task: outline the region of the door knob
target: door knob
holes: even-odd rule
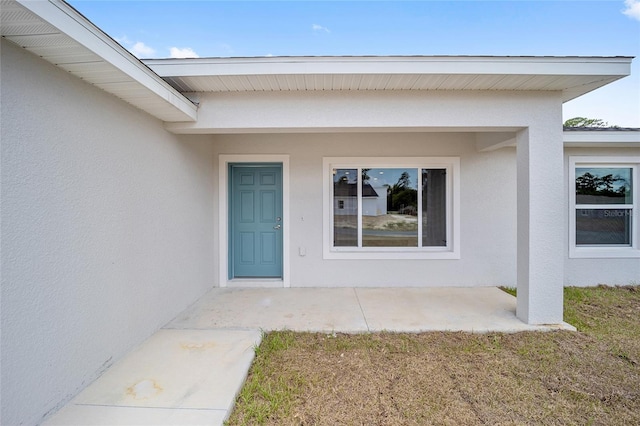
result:
[[[279,224],[273,227],[274,230],[278,230],[281,229],[281,225]]]

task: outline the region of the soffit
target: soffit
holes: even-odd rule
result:
[[[561,91],[565,102],[630,74],[631,57],[502,57],[414,56],[409,57],[285,57],[168,59],[148,60],[142,61],[180,92],[306,91],[343,90],[457,90],[540,91]]]
[[[104,90],[161,120],[170,122],[183,121],[195,121],[197,114],[197,107],[137,59],[65,2],[57,0],[36,1],[12,0],[1,0],[0,5],[1,33],[2,37],[37,55],[72,74]]]

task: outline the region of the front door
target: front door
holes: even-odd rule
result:
[[[230,182],[229,219],[230,230],[229,249],[229,278],[282,278],[283,264],[282,199],[282,164],[230,164],[229,169]]]

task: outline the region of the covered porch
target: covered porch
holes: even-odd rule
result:
[[[564,323],[549,325],[527,325],[515,316],[516,298],[495,287],[461,288],[214,288],[114,365],[44,424],[49,425],[83,424],[92,425],[152,424],[177,425],[213,424],[222,425],[231,412],[237,394],[242,386],[254,356],[254,349],[260,342],[263,331],[283,329],[326,333],[407,332],[440,331],[497,332],[576,330],[571,325]]]
[[[199,105],[196,121],[164,122],[165,129],[177,135],[205,135],[211,138],[218,162],[217,235],[219,287],[235,287],[232,258],[229,242],[239,238],[230,232],[227,168],[235,162],[256,163],[275,161],[283,167],[283,211],[277,226],[283,233],[281,282],[282,287],[323,287],[328,281],[349,287],[470,287],[494,285],[518,286],[517,317],[528,324],[560,323],[562,319],[563,255],[566,244],[566,203],[561,114],[561,104],[620,77],[628,60],[624,58],[559,58],[411,57],[357,58],[332,57],[326,58],[297,58],[150,60],[143,62],[173,87]],[[344,246],[334,238],[337,227],[332,206],[341,200],[332,199],[331,176],[356,170],[364,177],[367,169],[414,173],[446,169],[447,183],[441,189],[447,201],[441,233],[444,245],[422,242],[399,250],[392,246],[368,249],[360,237]],[[351,228],[363,235],[364,222],[360,217]],[[421,236],[427,221],[423,217],[416,234]]]
[[[283,329],[304,332],[346,333],[454,331],[477,332],[513,332],[537,330],[575,329],[566,323],[543,325],[532,325],[522,322],[516,315],[516,298],[496,287],[440,287],[426,288],[412,287],[384,288],[214,288],[164,327],[174,329],[255,329],[267,331]]]

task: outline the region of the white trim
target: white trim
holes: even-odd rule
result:
[[[581,131],[571,130],[563,132],[563,142],[565,147],[631,147],[640,147],[640,131],[630,130],[601,130]]]
[[[219,158],[219,234],[219,242],[218,246],[219,256],[219,287],[225,287],[234,284],[237,280],[229,280],[228,275],[228,175],[228,164],[233,163],[282,163],[283,207],[282,217],[283,229],[283,275],[282,280],[250,280],[246,279],[238,280],[239,284],[244,287],[250,286],[261,287],[265,285],[273,286],[274,282],[281,282],[282,287],[290,287],[290,227],[291,223],[290,210],[290,186],[289,155],[229,155],[221,154]]]
[[[139,102],[140,95],[128,95],[111,91],[119,85],[115,83],[94,83],[99,87],[137,106],[166,121],[197,121],[197,107],[190,101],[134,56],[65,2],[53,0],[44,1],[16,0],[20,5],[31,12],[44,21],[54,26],[79,46],[90,51],[115,68],[113,72],[120,72],[129,77],[131,82],[144,88],[154,95],[154,100],[146,102]],[[164,114],[150,104],[154,103],[164,105],[166,117],[160,117]],[[83,78],[91,83],[91,78],[84,76]],[[63,68],[65,64],[54,64]]]
[[[388,158],[374,157],[323,157],[323,259],[460,259],[460,157],[392,157]],[[404,248],[400,247],[384,248],[341,248],[333,248],[333,216],[332,212],[333,202],[331,198],[333,188],[332,168],[360,168],[362,167],[373,168],[403,167],[410,168],[444,168],[448,169],[447,178],[447,208],[448,212],[447,229],[447,247]],[[359,221],[358,230],[358,241],[361,241],[361,224]],[[359,196],[359,204],[363,197]],[[359,205],[359,212],[363,207]],[[358,185],[359,195],[361,190]]]
[[[151,59],[142,61],[162,77],[198,77],[207,75],[224,76],[267,75],[315,75],[348,74],[376,75],[380,74],[401,75],[431,74],[436,75],[523,75],[527,76],[542,75],[556,76],[571,75],[581,76],[598,75],[621,77],[629,75],[632,57],[601,57],[481,56],[343,56],[307,57],[294,57],[207,58],[167,59]]]
[[[640,156],[570,156],[568,172],[569,206],[569,228],[568,236],[569,258],[640,258],[640,246],[639,242],[640,234],[639,227],[640,223],[639,216],[640,177],[638,173],[640,169]],[[633,202],[632,206],[631,237],[631,247],[613,246],[576,246],[576,205],[575,182],[575,167],[632,167],[632,196]],[[608,208],[617,209],[629,208],[629,205],[619,204],[615,205],[598,205],[592,207],[600,209]],[[587,209],[591,205],[585,205]]]

